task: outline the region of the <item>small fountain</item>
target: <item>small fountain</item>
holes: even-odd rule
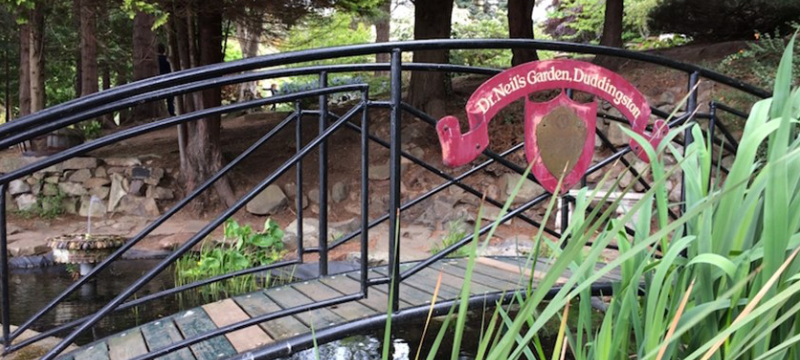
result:
[[[91,214],[92,206],[96,203],[101,203],[97,197],[93,196],[90,199],[89,209],[87,219],[87,232],[84,234],[68,234],[48,239],[47,244],[52,250],[54,261],[58,263],[71,264],[75,264],[79,265],[79,272],[81,276],[87,275],[92,269],[95,264],[103,260],[116,249],[122,246],[127,239],[118,235],[109,235],[91,234]]]

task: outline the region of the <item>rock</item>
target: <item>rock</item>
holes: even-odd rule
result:
[[[42,157],[13,156],[5,156],[0,159],[0,173],[8,173],[14,171],[43,159]]]
[[[274,214],[281,210],[286,205],[288,200],[278,185],[270,185],[249,202],[246,206],[246,210],[250,213],[258,215],[265,215]]]
[[[732,168],[735,158],[735,156],[733,155],[728,155],[722,159],[720,165],[726,169],[730,170]]]
[[[452,199],[444,197],[439,197],[432,200],[425,209],[415,220],[416,223],[424,225],[433,230],[441,228],[441,225],[445,224],[451,221],[468,221],[474,217],[463,207],[455,208],[455,199]]]
[[[295,182],[290,182],[288,183],[287,183],[283,186],[283,190],[285,195],[290,198],[295,198],[296,194],[297,186]]]
[[[62,169],[66,170],[94,169],[98,166],[98,162],[96,158],[90,157],[77,157],[66,160],[62,165]]]
[[[172,250],[178,247],[190,239],[195,233],[180,232],[166,237],[159,241],[159,247],[168,250]]]
[[[167,188],[154,186],[151,185],[147,187],[146,196],[158,200],[169,200],[175,198],[172,190]]]
[[[513,201],[514,204],[526,202],[546,192],[546,190],[529,179],[526,179]],[[511,196],[515,187],[522,177],[520,174],[514,173],[509,173],[504,175],[503,180],[505,184],[505,192],[506,196]]]
[[[112,158],[107,158],[103,159],[104,163],[109,166],[114,167],[129,167],[142,165],[141,161],[137,158],[131,157],[114,157]]]
[[[61,204],[62,207],[67,214],[71,214],[72,215],[78,214],[78,203],[77,198],[69,197],[62,199]]]
[[[43,184],[39,182],[36,183],[31,185],[31,193],[35,195],[39,195],[40,194],[42,190]]]
[[[145,184],[143,180],[142,180],[136,179],[138,180],[131,180],[128,189],[128,194],[133,195],[144,195],[145,191]]]
[[[58,189],[64,194],[70,196],[82,196],[87,194],[86,189],[80,184],[72,182],[64,182],[58,184]]]
[[[126,195],[121,198],[117,211],[130,215],[145,216],[157,216],[161,214],[154,199],[138,196],[130,195]]]
[[[341,182],[336,182],[333,186],[331,190],[331,197],[335,204],[347,199],[349,192],[349,186]]]
[[[375,165],[370,165],[369,167],[368,178],[371,180],[388,180],[390,177],[390,167],[387,161],[387,164]]]
[[[308,197],[312,204],[319,204],[320,200],[320,192],[318,188],[315,188],[308,191]]]
[[[100,187],[95,187],[90,189],[89,192],[90,196],[96,197],[101,200],[104,200],[108,198],[110,192],[110,188],[107,186],[98,186]]]
[[[36,177],[32,176],[29,176],[24,179],[25,182],[30,185],[36,185],[34,184],[40,183],[40,179]]]
[[[16,195],[26,193],[31,191],[31,186],[27,182],[20,179],[18,179],[10,182],[8,188],[8,192],[12,195]]]
[[[627,129],[627,126],[612,121],[609,125],[607,133],[606,132],[607,137],[612,144],[616,146],[621,146],[629,144],[629,137],[625,134],[621,128],[621,126],[625,126]]]
[[[166,171],[162,168],[152,168],[150,176],[143,181],[147,184],[155,186],[159,184],[164,176]]]
[[[501,208],[489,204],[485,204],[483,208],[481,215],[482,220],[486,220],[490,222],[493,222],[498,219],[500,214]],[[503,223],[509,225],[512,223],[512,218]]]
[[[91,178],[83,182],[84,187],[91,189],[98,187],[109,185],[112,182],[108,179],[106,178],[102,178],[96,177],[95,178]]]
[[[100,166],[95,170],[94,177],[99,178],[107,178],[108,176],[108,174],[105,167],[101,166]]]
[[[107,210],[110,212],[114,211],[120,201],[127,193],[124,188],[124,183],[128,181],[122,175],[118,174],[111,174],[111,185],[110,189],[108,205]]]
[[[681,187],[680,182],[676,182],[673,186],[671,190],[669,192],[668,197],[670,202],[676,203],[681,201]]]
[[[107,204],[102,200],[92,198],[88,196],[85,196],[81,198],[78,214],[83,217],[91,216],[92,217],[104,217],[107,212]]]
[[[83,183],[89,180],[92,176],[91,171],[88,169],[81,169],[74,172],[74,173],[69,176],[68,181],[73,182],[79,183]]]
[[[490,245],[480,252],[479,256],[523,256],[533,252],[533,242],[528,238],[524,236],[515,236],[503,240],[498,243]],[[544,251],[548,251],[547,244],[541,244],[540,253],[544,248]],[[543,238],[543,241],[547,241],[547,238]]]
[[[55,184],[49,183],[44,183],[43,186],[42,191],[42,195],[47,196],[54,196],[58,195],[58,188]]]
[[[8,250],[12,257],[17,257],[37,255],[46,253],[50,251],[50,248],[46,245],[47,239],[37,236],[33,236],[15,241],[8,245]]]
[[[342,236],[353,232],[361,228],[360,218],[353,218],[344,221],[329,223],[328,225],[330,229],[328,235],[332,238],[338,238]]]
[[[302,223],[302,227],[303,247],[305,248],[318,247],[319,226],[319,222],[317,219],[309,218],[303,218]],[[284,236],[282,240],[287,248],[296,248],[297,244],[298,230],[298,221],[296,219],[286,227],[284,231]]]
[[[57,184],[60,180],[61,179],[57,176],[52,176],[44,178],[44,182],[52,184]]]
[[[36,207],[37,201],[37,197],[33,195],[29,194],[23,194],[15,198],[18,210],[22,211],[26,211],[31,210]]]

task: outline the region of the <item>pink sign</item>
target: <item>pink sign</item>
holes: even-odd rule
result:
[[[609,102],[627,118],[633,131],[643,136],[655,147],[669,130],[662,119],[655,122],[652,133],[647,133],[646,129],[650,116],[650,108],[644,96],[632,85],[619,75],[604,68],[585,62],[573,60],[547,60],[527,63],[504,71],[487,80],[472,95],[465,106],[470,130],[462,134],[458,119],[452,116],[443,117],[436,126],[442,148],[443,163],[455,167],[464,165],[476,159],[488,145],[488,124],[499,111],[514,101],[539,91],[558,89],[572,89],[592,94]],[[562,191],[566,191],[580,181],[591,162],[595,137],[596,103],[578,104],[561,93],[556,99],[543,103],[525,102],[525,147],[527,160],[534,163],[533,172],[544,188],[552,193],[560,175],[565,173]],[[573,149],[544,134],[566,134],[578,149]],[[646,154],[635,141],[631,140],[630,144],[634,153],[644,161],[648,161]],[[557,108],[559,113],[552,115],[546,123],[563,130],[539,129],[543,120]],[[562,147],[558,151],[540,148],[539,144],[545,142]],[[559,159],[561,164],[565,164],[564,169],[554,170],[553,165],[558,161],[549,161],[550,169],[548,169],[547,158]],[[582,134],[585,138],[580,142],[574,142]],[[576,117],[582,120],[583,125],[576,121]]]

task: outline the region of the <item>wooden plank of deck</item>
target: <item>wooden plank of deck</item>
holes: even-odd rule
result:
[[[301,334],[310,332],[309,328],[292,316],[287,316],[260,323],[259,326],[268,333],[270,337],[277,340],[286,338]],[[283,310],[282,308],[268,297],[263,292],[259,292],[240,296],[233,298],[250,317],[254,317]]]
[[[416,306],[422,305],[430,303],[433,297],[433,287],[428,286],[425,290],[416,287],[407,282],[403,282],[400,286],[400,291],[401,295],[399,298],[400,301]],[[388,284],[375,287],[371,287],[371,289],[375,289],[386,294],[387,300],[389,291]],[[437,300],[445,300],[445,296],[440,292],[437,297]],[[356,275],[348,274],[347,276],[352,279],[353,276],[357,278],[359,277]],[[379,273],[375,272],[376,276],[372,277],[382,277]],[[385,307],[383,311],[386,311]]]
[[[342,294],[334,290],[327,285],[319,281],[297,283],[293,287],[313,300],[318,302],[343,296]],[[331,311],[348,321],[350,321],[377,314],[377,312],[370,308],[356,301],[330,307]]]
[[[284,309],[313,303],[314,301],[301,293],[290,285],[282,287],[270,289],[266,291],[267,296],[273,300]],[[310,328],[313,324],[314,328],[317,329],[344,322],[343,318],[326,308],[322,308],[311,311],[298,313],[295,317],[299,319],[303,323]]]
[[[178,328],[186,338],[190,338],[205,333],[215,330],[217,328],[202,308],[195,308],[174,316],[174,320]],[[198,360],[224,359],[237,353],[229,341],[223,336],[217,336],[190,346],[190,348]]]
[[[519,288],[516,282],[502,280],[483,274],[478,271],[473,267],[471,278],[473,283],[476,283],[496,289],[497,291],[510,290],[515,290]],[[443,271],[456,277],[464,278],[466,274],[466,270],[467,260],[463,259],[454,260],[448,261],[439,268]],[[457,265],[463,263],[463,268]]]
[[[109,355],[111,360],[127,360],[148,353],[148,349],[141,332],[140,328],[136,328],[108,338]]]
[[[222,327],[250,319],[250,318],[231,298],[208,304],[202,306],[210,318],[217,327]],[[243,329],[228,333],[225,336],[235,349],[239,353],[265,345],[273,341],[271,337],[263,330],[259,326],[255,325]]]
[[[426,302],[430,302],[436,284],[438,280],[438,270],[433,273],[424,269],[423,270],[415,274],[402,282],[401,289],[401,299],[408,294],[413,296],[413,292],[404,290],[402,285],[407,285],[422,291],[425,292],[427,298]],[[453,284],[446,281],[448,279],[443,279],[442,283],[439,290],[439,296],[436,300],[446,300],[456,298],[460,293],[460,284]],[[384,268],[376,270],[384,275],[388,274],[388,269]],[[414,303],[419,303],[419,299],[412,297]]]
[[[150,351],[166,347],[173,343],[183,340],[183,337],[171,318],[167,318],[146,324],[141,327],[141,331]],[[196,360],[190,349],[184,348],[158,358],[164,360]]]
[[[475,259],[477,260],[475,261],[485,265],[494,267],[504,271],[515,273],[519,275],[523,275],[527,277],[534,276],[534,280],[540,280],[544,278],[547,270],[542,268],[545,265],[540,265],[537,261],[535,273],[528,268],[521,267],[519,263],[515,264],[492,258],[483,257]],[[565,283],[569,277],[560,276],[556,282],[557,283]]]
[[[482,274],[494,279],[507,282],[513,284],[517,289],[527,285],[527,277],[522,277],[519,273],[507,271],[483,264],[477,261],[474,265],[473,272]],[[453,266],[466,270],[467,261],[453,262]]]
[[[107,345],[105,341],[101,341],[90,345],[86,348],[75,353],[74,358],[76,360],[109,360],[109,356],[108,349]]]

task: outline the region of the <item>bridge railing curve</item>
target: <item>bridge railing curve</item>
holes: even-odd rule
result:
[[[403,52],[438,49],[497,49],[524,48],[612,56],[650,63],[682,71],[688,75],[687,88],[691,89],[701,77],[764,98],[770,93],[740,81],[703,68],[653,55],[606,47],[548,41],[514,39],[472,40],[429,40],[344,46],[277,54],[185,70],[132,83],[64,103],[0,126],[0,147],[5,148],[80,122],[140,104],[196,91],[257,80],[317,74],[320,86],[316,89],[226,105],[171,117],[123,130],[60,152],[37,162],[0,176],[0,292],[4,353],[11,353],[54,334],[69,333],[43,358],[52,359],[62,352],[75,338],[112,312],[131,308],[153,300],[230,278],[302,263],[304,254],[319,254],[319,274],[326,275],[328,252],[356,238],[360,239],[361,292],[326,301],[287,309],[223,327],[152,352],[140,359],[154,358],[210,338],[276,318],[367,297],[370,286],[391,283],[397,295],[400,282],[468,243],[472,235],[466,236],[455,244],[403,271],[399,267],[401,244],[397,242],[400,213],[454,185],[475,196],[485,197],[484,193],[464,183],[464,179],[492,164],[499,164],[521,175],[525,169],[507,159],[508,155],[522,148],[523,144],[517,144],[499,153],[487,149],[482,153],[487,159],[455,177],[401,149],[401,124],[404,114],[435,127],[437,120],[402,101],[402,71],[423,71],[491,75],[498,73],[498,69],[446,64],[402,63]],[[286,102],[295,103],[295,110],[242,153],[146,227],[122,247],[69,287],[12,332],[9,323],[11,306],[7,249],[6,190],[10,182],[66,160],[138,135],[211,116]],[[131,296],[193,247],[280,176],[296,167],[298,194],[302,192],[301,160],[312,151],[320,152],[320,243],[314,248],[303,248],[302,231],[298,231],[297,258],[222,275],[130,300]],[[93,315],[74,320],[22,341],[13,342],[44,315],[86,283],[170,218],[292,122],[298,138],[296,152],[233,205],[220,214],[200,231]],[[342,128],[360,133],[361,228],[329,243],[327,239],[327,201],[327,139]],[[389,210],[374,220],[369,217],[369,145],[371,141],[389,149],[390,177]],[[745,113],[711,101],[708,113],[696,113],[697,96],[695,91],[690,96],[685,114],[672,120],[670,128],[691,121],[708,120],[713,142],[734,153],[737,142],[715,113],[721,111],[746,117]],[[389,277],[368,278],[367,247],[369,229],[383,222],[389,225]],[[327,86],[328,75],[332,73],[390,71],[390,92],[388,100],[370,100],[368,84]],[[401,157],[443,178],[445,182],[425,193],[401,202]],[[278,67],[306,62],[390,52],[390,63],[316,65],[287,68]],[[632,150],[627,146],[617,148],[598,130],[598,138],[614,153],[590,167],[587,174],[597,171],[617,161],[631,167],[624,156]],[[502,218],[503,222],[516,218],[538,227],[542,225],[524,213],[552,196],[544,193],[513,208]],[[388,109],[390,133],[387,140],[369,132],[369,109]],[[327,108],[328,96],[344,92],[358,92],[362,97],[345,113],[337,114]],[[318,120],[319,134],[304,146],[300,140],[302,118],[311,116]],[[318,97],[318,110],[302,109],[298,100]],[[502,207],[502,200],[487,197],[486,202]],[[604,113],[598,115],[612,121],[626,121]],[[665,118],[669,115],[653,107],[653,114]],[[298,217],[302,217],[302,198],[298,196]],[[562,222],[568,222],[568,211],[562,211]],[[558,231],[544,227],[551,235],[558,236]],[[645,187],[649,186],[638,174],[634,174]],[[723,138],[716,137],[715,128],[723,134]],[[487,226],[479,230],[481,234],[489,230]],[[353,122],[360,114],[360,125]],[[395,297],[393,307],[397,307],[399,299]]]

